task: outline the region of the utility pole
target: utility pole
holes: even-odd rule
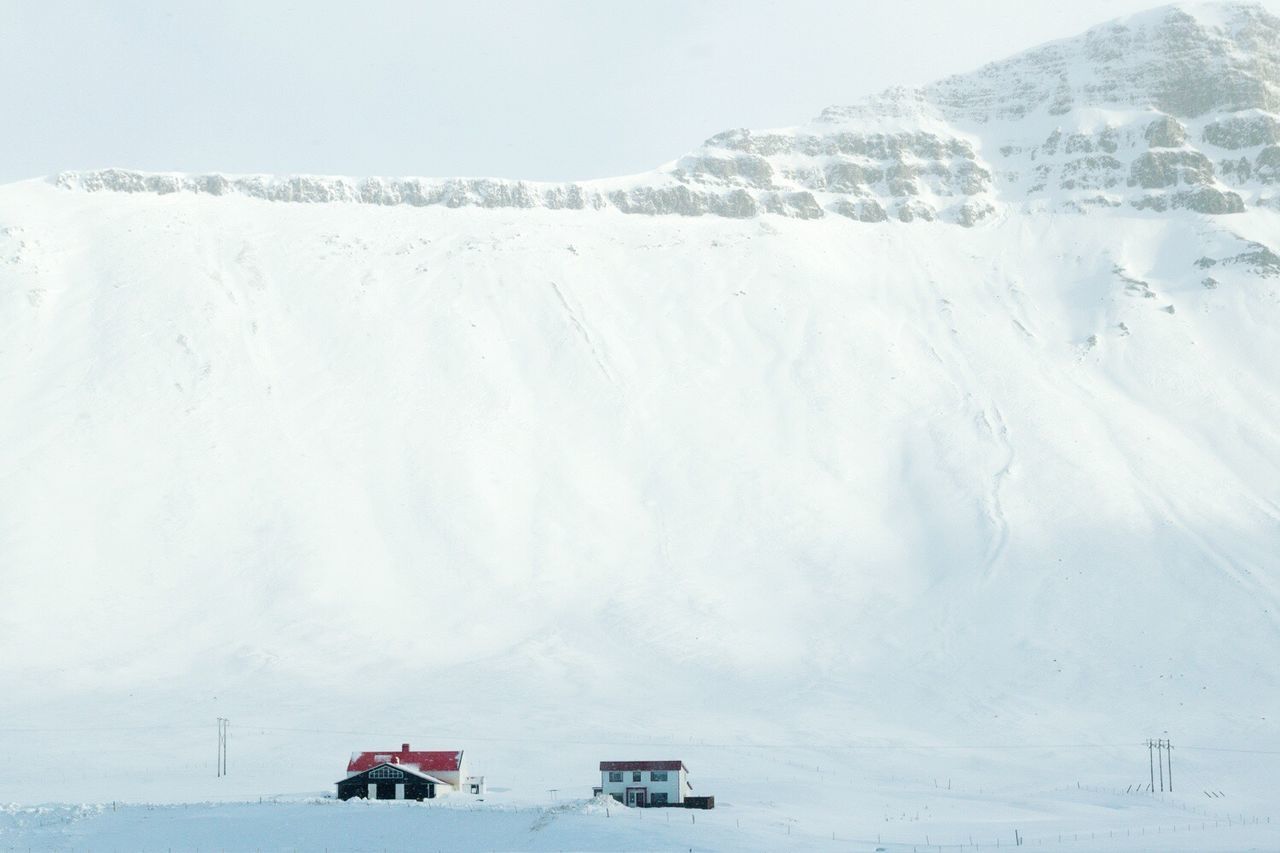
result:
[[[216,775],[220,778],[227,775],[227,747],[229,723],[229,719],[217,717],[217,757],[216,766],[217,770]]]
[[[1173,792],[1172,775],[1172,766],[1171,762],[1172,756],[1172,746],[1171,741],[1166,740],[1166,752],[1168,767],[1169,791]]]
[[[1153,750],[1154,745],[1151,739],[1148,739],[1147,744],[1149,752],[1149,761],[1150,783],[1149,790],[1154,791],[1155,781],[1154,761]]]
[[[1157,751],[1159,754],[1160,759],[1159,763],[1160,771],[1160,791],[1164,792],[1164,780],[1163,739],[1157,739]]]

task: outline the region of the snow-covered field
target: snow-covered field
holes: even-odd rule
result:
[[[1280,786],[1280,255],[1278,119],[1259,106],[1206,113],[1144,135],[1168,69],[1207,68],[1195,97],[1274,91],[1250,75],[1271,73],[1280,26],[1242,12],[1209,49],[1173,14],[1180,63],[1154,63],[1127,51],[1133,32],[1166,32],[1159,15],[932,89],[822,117],[802,133],[730,134],[618,195],[601,181],[598,206],[563,210],[571,189],[442,184],[79,175],[0,187],[0,803],[0,848],[29,849],[973,849],[1017,844],[1080,850],[1280,850]],[[327,800],[350,752],[408,743],[422,749],[462,749],[491,787],[484,803],[342,804]],[[714,812],[633,811],[586,802],[602,759],[683,759]],[[1147,737],[1172,739],[1175,793],[1148,792]],[[228,777],[214,776],[215,717],[231,719]],[[981,93],[1007,80],[997,122],[972,118]],[[1103,64],[1060,81],[1070,51]],[[1127,101],[1111,110],[1084,101],[1099,91]],[[877,105],[906,136],[883,137]]]
[[[12,849],[59,850],[314,850],[347,851],[411,850],[470,851],[507,850],[553,851],[576,850],[863,850],[908,851],[996,849],[1014,846],[1020,836],[1025,846],[1064,850],[1235,851],[1276,849],[1277,833],[1267,826],[1127,801],[1121,798],[1099,796],[1088,799],[1042,798],[1020,803],[1019,816],[1052,807],[1057,819],[1034,825],[1033,835],[1011,831],[1019,820],[1011,815],[1001,826],[961,820],[916,825],[913,832],[865,826],[851,834],[823,834],[823,827],[738,809],[691,813],[679,810],[634,810],[586,800],[544,807],[488,806],[467,808],[412,803],[303,800],[269,803],[12,807],[0,810],[1,843]],[[933,800],[933,805],[956,806],[947,798]],[[848,821],[837,819],[826,823],[836,827]]]
[[[1061,746],[1041,749],[795,750],[698,745],[683,748],[697,792],[716,794],[716,810],[627,809],[606,800],[587,800],[593,775],[585,770],[592,756],[636,753],[613,744],[486,745],[482,752],[504,771],[490,774],[490,790],[482,801],[460,795],[422,803],[338,802],[327,792],[250,795],[279,789],[289,757],[267,747],[267,736],[244,735],[231,775],[218,781],[204,767],[170,768],[131,781],[169,791],[167,806],[134,801],[87,805],[12,805],[0,809],[0,849],[165,850],[779,850],[866,850],[991,849],[1016,845],[1068,850],[1275,850],[1280,843],[1280,823],[1273,824],[1275,799],[1253,757],[1207,755],[1191,751],[1175,763],[1177,793],[1137,793],[1141,775],[1119,772],[1131,765],[1131,750]],[[125,773],[78,773],[91,790],[131,790]],[[1209,775],[1232,782],[1219,798],[1189,787]],[[185,738],[152,735],[129,742],[178,746]],[[321,767],[324,749],[294,760],[303,768]],[[313,734],[292,743],[321,745],[336,738]],[[286,735],[276,734],[269,742],[288,743]]]
[[[546,804],[348,801],[298,796],[272,798],[262,802],[201,802],[163,805],[129,804],[0,806],[0,849],[65,850],[319,850],[342,851],[417,850],[466,851],[513,850],[548,851],[579,850],[879,850],[890,851],[975,850],[1022,846],[1068,851],[1268,851],[1280,844],[1280,826],[1272,826],[1269,817],[1209,807],[1190,799],[1071,788],[998,795],[903,785],[873,791],[853,789],[836,781],[835,790],[854,799],[833,810],[793,809],[759,801],[745,788],[741,802],[732,797],[714,811],[627,809],[604,799],[575,799]]]

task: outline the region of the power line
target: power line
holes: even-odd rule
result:
[[[679,741],[529,738],[482,736],[439,730],[423,734],[406,733],[402,730],[382,731],[288,727],[242,723],[240,731],[246,736],[256,732],[351,735],[377,737],[420,737],[429,739],[443,737],[479,742],[561,745],[695,748],[803,750],[826,749],[857,751],[866,750],[899,750],[904,751],[971,750],[1100,749],[1123,749],[1132,747],[1135,742],[1101,743],[952,744],[911,744],[907,743],[865,744],[809,742],[797,743],[706,742],[693,740]],[[205,729],[205,724],[192,723],[121,726],[26,727],[0,727],[0,733],[37,733],[191,731]],[[1185,744],[1179,748],[1186,750],[1262,755],[1280,755],[1280,750],[1274,750]],[[1137,745],[1148,745],[1145,740]]]
[[[737,749],[794,750],[824,749],[857,751],[868,750],[932,751],[943,750],[1010,750],[1061,749],[1124,749],[1132,747],[1133,742],[1115,743],[988,744],[860,744],[812,742],[798,743],[703,742],[695,740],[679,741],[631,741],[600,739],[563,739],[475,736],[446,731],[421,733],[305,728],[265,726],[242,723],[242,731],[253,730],[261,732],[352,735],[374,737],[414,737],[431,739],[445,737],[478,742],[559,745]],[[1280,750],[1262,750],[1242,748],[1195,746],[1183,745],[1183,749],[1267,755],[1280,755]],[[1156,748],[1156,742],[1148,742],[1149,747]],[[1166,742],[1162,748],[1170,748]]]
[[[118,726],[59,727],[0,727],[0,733],[57,733],[80,732],[109,732],[132,731],[185,730],[203,729],[208,725],[206,724],[172,725]]]
[[[1275,755],[1280,755],[1280,750],[1262,750],[1241,748],[1193,746],[1186,745],[1179,747],[1185,750],[1206,751],[1256,754]]]
[[[645,747],[803,750],[809,749],[926,751],[935,750],[1011,750],[1034,749],[1120,749],[1130,747],[1132,743],[1017,744],[861,744],[812,742],[792,743],[710,742],[692,740],[682,741],[629,741],[598,739],[562,739],[474,736],[439,730],[426,734],[417,734],[400,731],[396,732],[263,726],[242,722],[242,729],[247,731],[353,735],[375,737],[419,737],[434,738],[445,737],[481,742],[497,742],[557,745],[582,745],[586,746],[607,745]]]

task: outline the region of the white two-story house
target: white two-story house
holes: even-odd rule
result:
[[[601,786],[595,789],[596,794],[606,794],[630,807],[653,807],[683,804],[687,796],[691,795],[692,789],[688,781],[688,771],[681,760],[665,761],[604,761],[600,762]]]

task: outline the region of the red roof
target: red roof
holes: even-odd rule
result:
[[[669,761],[600,761],[600,771],[669,770],[687,770],[679,759]]]
[[[459,772],[462,758],[462,751],[434,752],[410,750],[409,744],[405,743],[399,751],[367,752],[354,753],[348,764],[347,773],[359,773],[385,763],[404,765],[425,773],[438,772]]]

